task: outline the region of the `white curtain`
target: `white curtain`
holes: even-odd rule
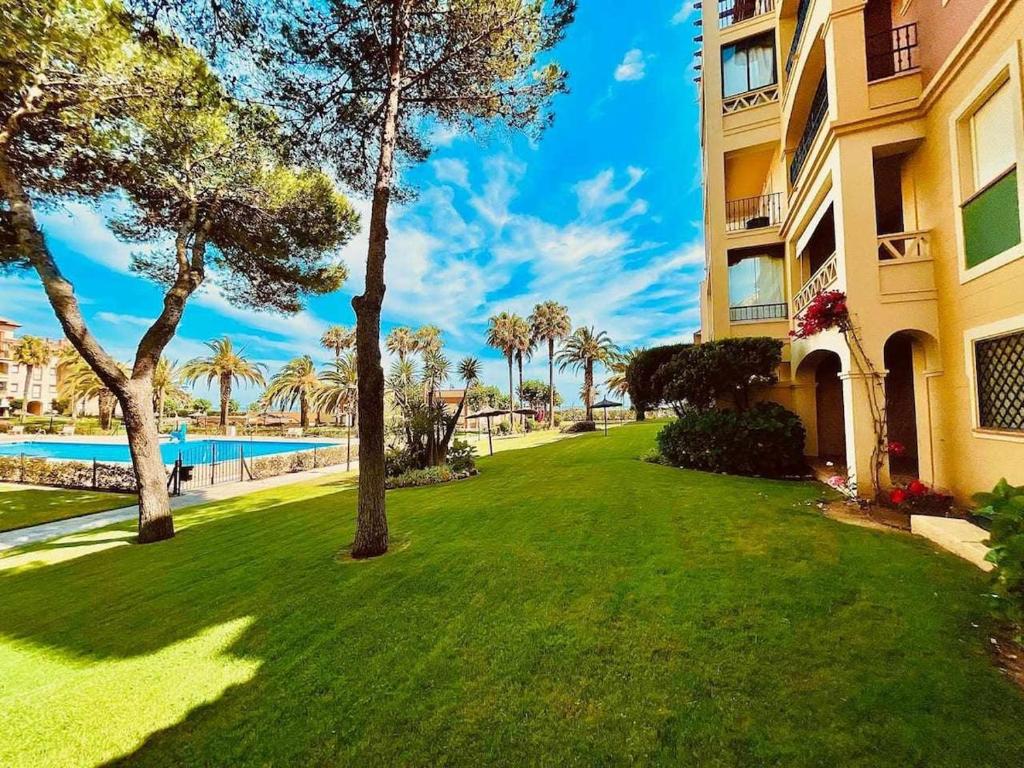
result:
[[[750,47],[747,52],[748,58],[749,82],[749,89],[755,90],[769,86],[775,82],[775,71],[774,62],[775,56],[774,41],[764,40]]]

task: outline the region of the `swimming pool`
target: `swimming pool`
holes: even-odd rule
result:
[[[173,464],[181,453],[187,463],[204,463],[212,460],[223,461],[239,458],[243,451],[246,458],[335,447],[334,443],[318,443],[294,441],[274,441],[190,440],[183,444],[165,441],[160,444],[161,455],[166,464]],[[26,456],[63,460],[112,462],[130,462],[131,458],[127,442],[121,443],[36,441],[20,441],[9,443],[0,443],[0,456]]]

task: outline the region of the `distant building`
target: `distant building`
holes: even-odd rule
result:
[[[52,352],[51,358],[47,365],[34,368],[31,381],[26,384],[24,367],[15,362],[14,356],[18,338],[15,334],[21,325],[11,320],[0,317],[0,417],[13,415],[12,400],[27,400],[27,411],[33,415],[41,415],[51,409],[53,401],[57,399],[60,374],[57,364],[59,354],[67,341],[45,339]]]

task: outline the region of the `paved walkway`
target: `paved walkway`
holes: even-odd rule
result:
[[[0,533],[0,552],[17,547],[46,541],[107,526],[112,524],[136,519],[138,515],[138,505],[51,522],[7,532]],[[215,485],[189,492],[177,497],[170,497],[171,509],[175,510],[256,492],[267,489],[320,478],[345,472],[341,465],[282,475],[263,479]],[[352,462],[353,471],[358,470],[358,462]]]

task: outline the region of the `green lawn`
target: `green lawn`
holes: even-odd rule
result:
[[[135,496],[124,494],[32,488],[17,485],[0,483],[0,532],[67,518],[129,506],[135,503]]]
[[[985,577],[971,566],[905,535],[851,527],[826,519],[813,506],[819,487],[686,472],[640,462],[659,426],[646,423],[483,459],[481,476],[449,486],[389,492],[394,551],[384,558],[356,564],[337,555],[352,537],[355,497],[348,480],[284,488],[181,513],[175,540],[141,548],[117,530],[0,560],[0,766],[129,765],[196,766],[468,765],[879,766],[1024,766],[1024,696],[991,665],[987,652]]]

